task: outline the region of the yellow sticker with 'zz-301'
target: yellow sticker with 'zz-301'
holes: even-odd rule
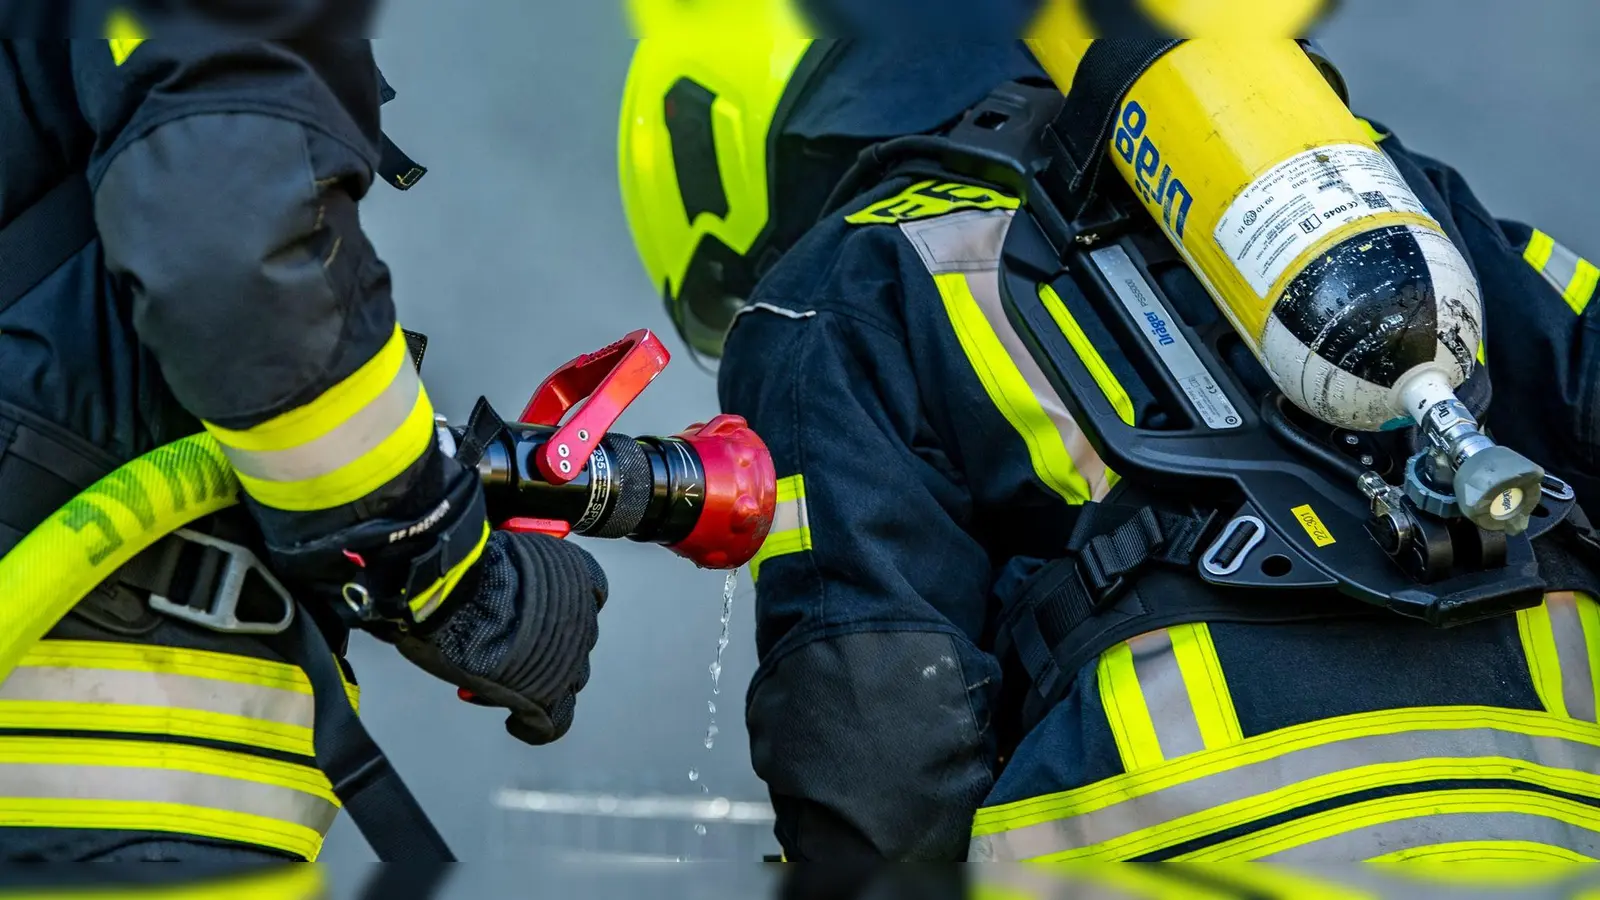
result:
[[[1317,547],[1321,548],[1334,544],[1336,540],[1309,504],[1296,507],[1291,510]]]

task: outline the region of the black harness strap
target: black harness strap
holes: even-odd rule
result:
[[[4,312],[96,238],[92,193],[85,173],[78,172],[64,180],[0,230],[0,312]]]
[[[407,786],[351,708],[334,653],[316,622],[301,609],[290,629],[278,638],[288,657],[303,667],[313,688],[314,706],[313,739],[317,764],[329,780],[334,792],[378,857],[383,862],[455,862],[455,857]]]
[[[1182,42],[1169,39],[1102,39],[1093,41],[1077,69],[1072,87],[1062,108],[1043,136],[1046,147],[1069,165],[1073,173],[1061,210],[1070,222],[1085,212],[1106,164],[1107,148],[1113,134],[1123,98],[1150,66]]]

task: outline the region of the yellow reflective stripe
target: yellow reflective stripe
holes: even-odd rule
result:
[[[1576,273],[1564,292],[1563,297],[1575,314],[1582,315],[1600,283],[1600,269],[1585,259],[1580,258],[1577,263]]]
[[[148,830],[205,836],[266,846],[314,859],[319,850],[323,834],[340,805],[323,773],[315,769],[218,749],[122,740],[0,737],[0,826]],[[292,821],[243,809],[251,799],[295,797],[300,821]],[[189,798],[199,795],[215,796],[215,803],[204,805],[156,800],[143,796],[169,789]],[[262,794],[260,789],[221,789],[231,781],[264,785],[266,790],[292,793]],[[6,770],[29,768],[26,777]],[[124,798],[108,796],[122,790]]]
[[[1555,247],[1555,242],[1548,234],[1535,229],[1523,254],[1525,261],[1537,271],[1542,274],[1550,260]]]
[[[1116,776],[1086,786],[981,809],[975,814],[974,835],[989,834],[1092,813],[1211,776],[1297,752],[1375,736],[1415,733],[1423,739],[1436,732],[1495,730],[1523,736],[1553,738],[1600,749],[1600,728],[1573,720],[1530,711],[1481,706],[1454,706],[1398,709],[1318,720],[1250,737],[1228,747],[1166,762],[1153,769]],[[1505,760],[1504,771],[1512,772],[1531,763]],[[1467,765],[1489,765],[1488,760],[1442,760]],[[1406,761],[1396,771],[1401,775],[1417,764]],[[1335,773],[1327,777],[1342,778],[1346,773]]]
[[[1519,634],[1534,687],[1546,711],[1554,715],[1563,717],[1567,716],[1562,679],[1561,664],[1552,630],[1548,607],[1543,605],[1518,611],[1516,615]]]
[[[1370,139],[1375,143],[1380,143],[1387,139],[1389,135],[1379,131],[1372,124],[1369,120],[1362,118],[1357,118],[1365,129]]]
[[[397,324],[392,335],[375,355],[353,373],[309,403],[247,430],[235,431],[208,424],[207,429],[224,447],[255,452],[267,452],[292,449],[331,432],[385,392],[409,360],[402,329]]]
[[[211,423],[204,423],[234,465],[243,488],[259,502],[277,509],[300,511],[328,509],[360,499],[399,475],[425,452],[435,438],[433,408],[409,358],[402,330],[397,326],[382,350],[353,374],[306,405],[246,431],[229,430]]]
[[[930,180],[914,184],[895,196],[875,203],[845,218],[846,223],[856,225],[891,224],[938,217],[962,210],[1016,209],[1020,207],[1020,200],[985,188],[952,182],[941,183]]]
[[[1414,818],[1455,814],[1512,812],[1552,819],[1592,831],[1600,831],[1600,810],[1576,801],[1523,791],[1504,789],[1451,789],[1385,797],[1328,810],[1182,855],[1178,859],[1201,861],[1232,860],[1256,860],[1280,851],[1305,845],[1320,839],[1375,825]]]
[[[449,570],[435,583],[416,597],[409,600],[408,604],[415,620],[420,623],[426,620],[449,596],[466,572],[481,556],[491,532],[490,526],[485,521],[479,540],[468,556]]]
[[[187,881],[148,884],[115,884],[112,888],[69,885],[51,885],[48,893],[0,893],[0,897],[37,899],[50,898],[69,898],[73,900],[134,900],[140,898],[167,900],[329,900],[326,882],[320,867],[286,863],[280,865],[264,866],[244,874],[220,873],[203,879],[194,877]]]
[[[119,68],[146,39],[143,29],[130,13],[126,9],[116,8],[108,16],[106,27],[109,48],[115,65]]]
[[[1131,399],[1052,286],[1046,284],[1039,287],[1041,301],[1078,355],[1121,419],[1130,426],[1134,424],[1134,412]]]
[[[336,806],[340,805],[326,776],[318,769],[227,750],[167,743],[91,738],[37,737],[0,737],[0,765],[102,766],[175,770],[255,782],[307,793]]]
[[[1367,862],[1380,863],[1426,861],[1433,862],[1465,863],[1486,860],[1597,862],[1592,858],[1566,848],[1528,841],[1498,840],[1452,842],[1402,849],[1370,858]]]
[[[975,373],[994,405],[1025,441],[1034,469],[1043,482],[1070,504],[1081,504],[1091,499],[1089,485],[1074,464],[1060,433],[986,318],[975,297],[965,275],[954,272],[933,276],[954,331]]]
[[[776,499],[773,522],[768,535],[761,547],[748,564],[753,582],[758,580],[760,567],[766,561],[776,557],[808,551],[813,548],[803,475],[796,474],[778,479],[776,485]]]
[[[315,755],[311,728],[234,715],[172,707],[152,707],[109,703],[0,700],[0,728],[182,736],[233,743],[310,757]]]
[[[16,827],[148,831],[207,837],[272,848],[312,861],[317,859],[324,836],[314,829],[265,816],[200,806],[152,801],[130,801],[54,798],[36,799],[0,797],[0,826]]]
[[[1163,762],[1164,757],[1149,708],[1146,703],[1135,667],[1132,648],[1126,641],[1103,653],[1098,666],[1099,694],[1125,770],[1130,773],[1148,769]]]
[[[1588,595],[1578,594],[1576,598],[1576,608],[1582,627],[1584,644],[1587,650],[1587,659],[1593,693],[1593,697],[1600,698],[1600,603]]]
[[[1206,750],[1214,750],[1243,740],[1242,730],[1208,627],[1204,622],[1168,629],[1173,648]]]
[[[57,668],[86,668],[167,674],[205,678],[290,691],[309,695],[313,692],[309,680],[301,669],[291,664],[226,653],[164,646],[103,641],[47,640],[40,641],[28,650],[18,665]],[[359,687],[345,680],[347,697],[356,709],[359,705]]]
[[[1477,352],[1477,360],[1480,365],[1487,365],[1486,356],[1486,342],[1481,340]]]
[[[390,435],[365,455],[327,474],[296,482],[265,481],[237,472],[241,486],[255,499],[265,505],[287,511],[313,511],[333,508],[359,500],[396,478],[423,455],[435,439],[434,413],[425,388],[419,388],[415,403],[407,417]]]

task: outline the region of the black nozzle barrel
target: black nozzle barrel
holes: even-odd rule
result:
[[[601,538],[622,538],[672,545],[687,537],[699,519],[707,495],[705,471],[695,447],[678,438],[640,437],[608,433],[573,480],[561,485],[546,480],[538,468],[537,455],[557,431],[553,427],[514,424],[488,445],[478,465],[492,522],[521,517],[566,521],[576,534]],[[466,429],[452,426],[448,430],[457,444],[461,442]]]

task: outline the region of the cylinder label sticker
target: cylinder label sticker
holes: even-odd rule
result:
[[[1358,145],[1335,145],[1301,153],[1276,166],[1252,184],[1235,200],[1219,223],[1213,237],[1261,299],[1265,299],[1272,286],[1306,249],[1335,229],[1360,219],[1392,213],[1415,213],[1432,219],[1388,157],[1379,151]]]
[[[1091,252],[1091,257],[1135,322],[1140,323],[1142,332],[1206,425],[1214,430],[1226,430],[1241,426],[1240,416],[1216,381],[1200,360],[1182,332],[1173,323],[1175,318],[1156,296],[1148,283],[1121,247],[1112,246]]]

